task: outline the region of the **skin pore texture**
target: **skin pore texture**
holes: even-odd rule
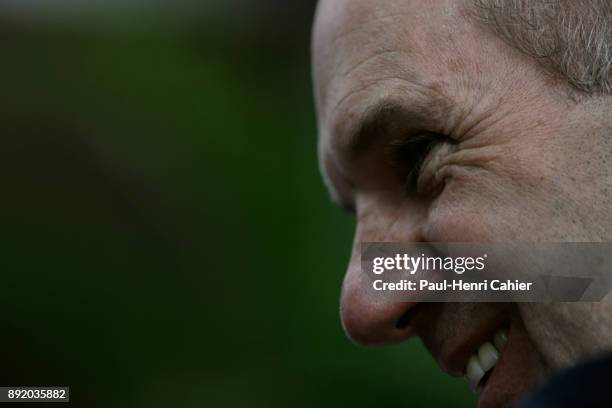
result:
[[[355,214],[357,221],[353,251],[342,289],[341,314],[346,333],[358,344],[373,345],[399,342],[419,336],[443,369],[453,375],[463,375],[469,355],[501,327],[509,327],[508,342],[479,400],[482,407],[500,407],[536,386],[543,378],[562,367],[612,348],[612,300],[609,295],[600,303],[532,304],[482,304],[386,303],[373,301],[360,293],[360,245],[361,241],[442,242],[466,241],[591,242],[611,241],[612,235],[612,97],[579,95],[560,79],[542,70],[535,61],[511,47],[471,16],[470,1],[359,0],[322,0],[318,7],[313,34],[313,66],[318,117],[321,171],[333,197],[341,206]]]

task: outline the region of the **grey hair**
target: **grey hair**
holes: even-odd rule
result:
[[[521,51],[535,58],[542,63],[552,72],[558,74],[575,88],[588,94],[612,94],[612,0],[475,0],[478,12],[477,16],[506,41]]]

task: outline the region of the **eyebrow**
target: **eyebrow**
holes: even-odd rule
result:
[[[432,128],[434,120],[433,109],[431,104],[421,101],[417,101],[409,106],[395,99],[384,99],[369,107],[361,117],[349,127],[344,140],[337,146],[352,157],[359,156],[363,154],[374,146],[382,144],[387,145],[392,144],[412,133]]]

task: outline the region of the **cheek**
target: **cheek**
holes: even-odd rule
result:
[[[610,350],[612,346],[612,339],[610,327],[612,326],[612,317],[607,311],[611,309],[612,297],[608,296],[600,302],[594,303],[583,302],[569,303],[520,303],[519,308],[521,316],[530,335],[548,365],[553,368],[558,369],[570,365],[578,360],[592,357]]]
[[[536,155],[526,146],[517,144],[488,145],[477,147],[462,146],[440,159],[440,164],[434,172],[438,179],[443,179],[443,187],[430,205],[424,230],[428,240],[437,241],[497,241],[520,240],[546,240],[561,236],[559,229],[559,219],[555,215],[554,208],[559,205],[561,194],[550,186],[551,174],[546,158],[543,154]]]
[[[491,172],[480,168],[454,166],[448,169],[444,187],[440,194],[431,202],[424,226],[423,232],[426,239],[431,241],[446,242],[476,241],[485,242],[517,239],[520,235],[521,228],[520,215],[521,211],[513,198],[512,186],[504,183]]]

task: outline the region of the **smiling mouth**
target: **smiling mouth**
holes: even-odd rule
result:
[[[496,332],[491,340],[483,343],[470,357],[465,368],[465,375],[464,377],[472,391],[476,392],[482,389],[498,361],[501,352],[505,346],[508,340],[508,329],[501,329]]]

